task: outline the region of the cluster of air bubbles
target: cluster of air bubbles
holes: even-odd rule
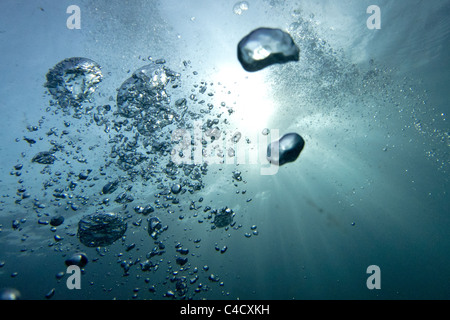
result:
[[[36,163],[43,164],[52,164],[55,162],[56,158],[54,155],[54,152],[47,151],[44,151],[37,153],[32,159],[31,161]]]
[[[140,132],[148,135],[161,128],[171,123],[174,119],[175,115],[170,106],[170,98],[166,90],[166,85],[170,82],[174,82],[180,75],[159,64],[154,63],[142,67],[135,71],[120,87],[117,96],[117,101],[118,111],[121,116],[138,120],[141,128]]]
[[[189,91],[182,75],[168,68],[163,59],[142,66],[124,80],[115,97],[102,91],[103,74],[99,65],[88,58],[69,58],[58,63],[47,73],[45,86],[51,98],[47,112],[52,111],[50,120],[44,117],[26,127],[25,136],[15,139],[35,152],[23,152],[21,161],[14,164],[11,173],[18,181],[14,203],[22,206],[36,217],[14,217],[9,227],[17,233],[31,226],[30,220],[34,220],[36,228],[50,231],[48,247],[63,254],[62,266],[77,266],[84,269],[95,268],[97,260],[119,248],[124,251],[115,255],[125,277],[135,272],[158,273],[158,279],[169,279],[160,275],[163,263],[167,263],[171,281],[146,279],[150,294],[162,290],[165,297],[185,299],[207,291],[216,283],[222,287],[224,283],[217,273],[211,273],[208,266],[195,267],[197,250],[201,245],[201,238],[190,239],[192,247],[187,243],[176,246],[171,257],[168,241],[181,235],[171,232],[179,224],[186,225],[185,231],[191,232],[192,222],[209,221],[204,231],[218,233],[240,228],[235,211],[227,206],[216,210],[205,204],[203,197],[192,199],[193,195],[204,188],[209,168],[207,162],[191,162],[194,151],[199,150],[204,154],[210,144],[224,142],[228,147],[214,149],[217,157],[234,157],[238,142],[250,142],[241,132],[229,130],[228,118],[235,112],[223,101],[214,106],[216,89],[212,82],[189,79],[195,82]],[[29,187],[26,181],[31,171],[41,173],[41,188]],[[179,130],[192,132],[197,129],[201,131],[201,137],[174,139],[172,134]],[[232,183],[245,183],[242,172],[236,169],[232,173]],[[183,163],[174,163],[172,150],[183,145],[178,155],[187,161]],[[44,295],[48,300],[59,293],[53,288]],[[20,297],[12,291],[5,291],[5,298]],[[223,244],[218,248],[221,253],[228,252],[228,246]],[[66,274],[62,271],[55,276],[60,281]],[[97,254],[89,265],[87,255]],[[190,62],[183,62],[184,68],[190,68]],[[249,5],[242,2],[244,12]],[[22,242],[30,237],[24,233]]]
[[[245,232],[244,235],[246,238],[250,238],[252,235],[257,236],[259,233],[257,229],[257,226],[256,225],[252,225],[250,229],[251,229],[251,232]]]
[[[218,228],[223,228],[232,224],[235,214],[233,210],[227,207],[221,209],[217,212],[216,210],[215,215],[213,222],[213,228],[217,227]]]

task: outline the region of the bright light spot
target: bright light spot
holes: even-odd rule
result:
[[[258,73],[248,73],[239,66],[231,65],[224,65],[215,75],[214,84],[221,83],[221,87],[216,87],[214,106],[220,106],[221,102],[226,102],[224,112],[227,112],[230,108],[234,110],[229,118],[231,125],[239,130],[242,134],[260,132],[269,125],[269,121],[274,111],[275,106],[271,96],[271,88],[265,81],[264,72]]]
[[[254,60],[263,60],[269,56],[270,55],[270,51],[269,51],[265,48],[262,46],[260,46],[253,51],[251,55]]]

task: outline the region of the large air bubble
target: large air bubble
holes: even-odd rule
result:
[[[221,228],[225,227],[231,224],[233,220],[234,214],[233,210],[227,207],[223,208],[218,212],[215,215],[213,222],[216,227]]]
[[[58,102],[61,107],[65,107],[80,103],[90,98],[95,91],[97,86],[101,81],[103,77],[100,66],[94,61],[86,58],[78,57],[74,57],[63,60],[54,66],[46,75],[47,81],[44,85]]]
[[[253,31],[241,40],[238,45],[238,58],[243,68],[247,71],[254,72],[276,63],[285,63],[291,61],[298,61],[299,57],[300,51],[289,34],[279,29],[265,28],[260,28]]]
[[[288,133],[282,137],[277,141],[270,143],[267,149],[267,158],[270,163],[280,166],[287,163],[295,161],[298,157],[303,148],[305,143],[302,137],[296,133]]]
[[[122,237],[127,229],[127,224],[117,213],[99,213],[98,214],[94,214],[83,217],[79,222],[78,227],[78,236],[81,243],[88,247],[104,247],[113,244],[118,239]]]
[[[139,115],[142,133],[146,131],[152,132],[173,122],[174,116],[173,110],[169,107],[170,99],[166,91],[166,86],[170,81],[175,80],[178,75],[174,72],[159,64],[154,63],[142,67],[133,73],[133,75],[125,81],[119,89],[117,96],[117,105],[119,114],[124,117],[133,118]]]

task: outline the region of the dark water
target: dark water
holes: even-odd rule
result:
[[[234,8],[235,2],[182,1],[79,1],[81,29],[67,28],[69,1],[2,1],[0,5],[1,98],[2,124],[1,128],[0,287],[19,289],[22,299],[43,299],[54,288],[53,299],[446,299],[450,298],[449,141],[448,111],[450,2],[382,1],[377,3],[381,10],[381,30],[371,30],[366,27],[368,1],[247,1],[248,7]],[[243,70],[236,56],[237,43],[249,32],[260,27],[279,28],[289,33],[300,49],[300,61],[273,65],[252,74]],[[78,101],[64,99],[68,93],[50,94],[46,76],[62,60],[74,57],[89,58],[101,67],[102,81],[92,86],[93,93]],[[117,107],[117,91],[132,74],[148,64],[167,73],[167,83],[155,90],[159,102],[129,118]],[[127,223],[127,231],[112,244],[102,247],[85,246],[77,236],[79,221],[89,214],[115,212]],[[294,131],[305,139],[305,146],[297,160],[274,169],[263,156],[270,141]],[[170,151],[183,145],[172,137],[179,128],[190,134],[185,151],[207,149],[210,157],[199,156],[192,165],[173,165]],[[81,290],[68,290],[66,283],[66,258],[83,251],[90,260],[81,273]],[[369,265],[379,266],[381,288],[369,290],[366,284]],[[157,216],[163,226],[153,238],[148,231],[148,219]],[[31,160],[44,150],[54,156],[54,163],[38,163]],[[64,223],[55,227],[41,223],[61,214]],[[151,205],[154,211],[146,215],[134,207]],[[104,237],[113,237],[116,231],[106,228]],[[117,182],[109,194],[105,184]],[[187,258],[187,264],[177,263],[177,258]],[[148,271],[140,264],[151,261]],[[262,174],[271,168],[277,172]]]

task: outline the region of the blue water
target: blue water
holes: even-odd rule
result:
[[[248,9],[237,13],[232,9],[237,1],[77,1],[81,15],[80,29],[67,29],[68,9],[73,1],[5,1],[0,2],[0,107],[2,112],[0,178],[0,288],[16,288],[24,299],[43,299],[54,288],[52,299],[450,299],[449,124],[449,72],[450,2],[396,1],[302,1],[248,0]],[[210,163],[201,175],[202,188],[194,190],[187,184],[199,181],[179,170],[173,178],[165,170],[170,154],[156,151],[144,143],[148,137],[140,133],[135,150],[147,159],[130,169],[111,156],[114,147],[122,147],[138,133],[136,123],[117,114],[116,95],[122,83],[138,69],[160,59],[161,64],[177,73],[177,80],[167,86],[170,108],[176,109],[175,102],[185,97],[187,108],[184,122],[174,122],[150,136],[160,143],[170,142],[171,132],[182,126],[189,129],[198,146],[210,136],[193,136],[210,120],[218,119],[218,144],[212,159],[230,159],[223,163]],[[78,113],[71,107],[64,111],[44,87],[47,73],[60,61],[74,57],[90,58],[101,66],[103,78],[88,101],[83,101]],[[260,27],[279,28],[289,33],[300,49],[300,61],[273,65],[252,74],[243,70],[236,56],[237,43],[249,32]],[[103,249],[84,246],[76,235],[80,218],[98,212],[116,212],[127,221],[126,235]],[[294,131],[304,138],[306,144],[297,161],[278,167],[275,174],[263,175],[261,169],[269,166],[263,157],[251,157],[267,147],[265,140]],[[78,252],[84,252],[90,260],[81,273],[81,289],[69,290],[66,285],[67,274],[58,279],[57,274],[66,271],[65,259]],[[165,253],[147,258],[157,244],[147,231],[149,217],[156,215],[167,228],[158,237]],[[226,228],[214,227],[214,210],[227,207],[234,211],[233,223]],[[381,29],[367,29],[367,7],[376,4],[381,9]],[[47,165],[32,162],[33,156],[58,144],[55,163]],[[381,289],[367,288],[368,266],[379,266]],[[120,178],[119,188],[110,195],[101,194],[104,184]],[[237,131],[242,135],[234,157],[229,155],[230,139]],[[37,221],[49,221],[54,215],[64,215],[64,223],[54,228]],[[122,205],[113,200],[123,191],[133,196],[134,201]],[[147,216],[135,212],[134,207],[151,204],[156,210]],[[185,183],[181,194],[164,193],[174,182]],[[148,259],[155,266],[144,272],[139,264]],[[183,267],[175,261],[180,256],[189,258]],[[65,198],[54,197],[55,189],[67,193]],[[97,112],[106,122],[99,125],[94,116]],[[241,162],[237,161],[238,152],[248,152]],[[79,173],[89,171],[87,180],[79,179]],[[189,249],[188,255],[180,255],[179,247]],[[269,136],[260,134],[266,127],[271,132]],[[100,108],[110,104],[109,113]],[[176,285],[187,284],[183,291]],[[30,144],[23,137],[36,141]],[[78,184],[72,191],[71,182]]]

